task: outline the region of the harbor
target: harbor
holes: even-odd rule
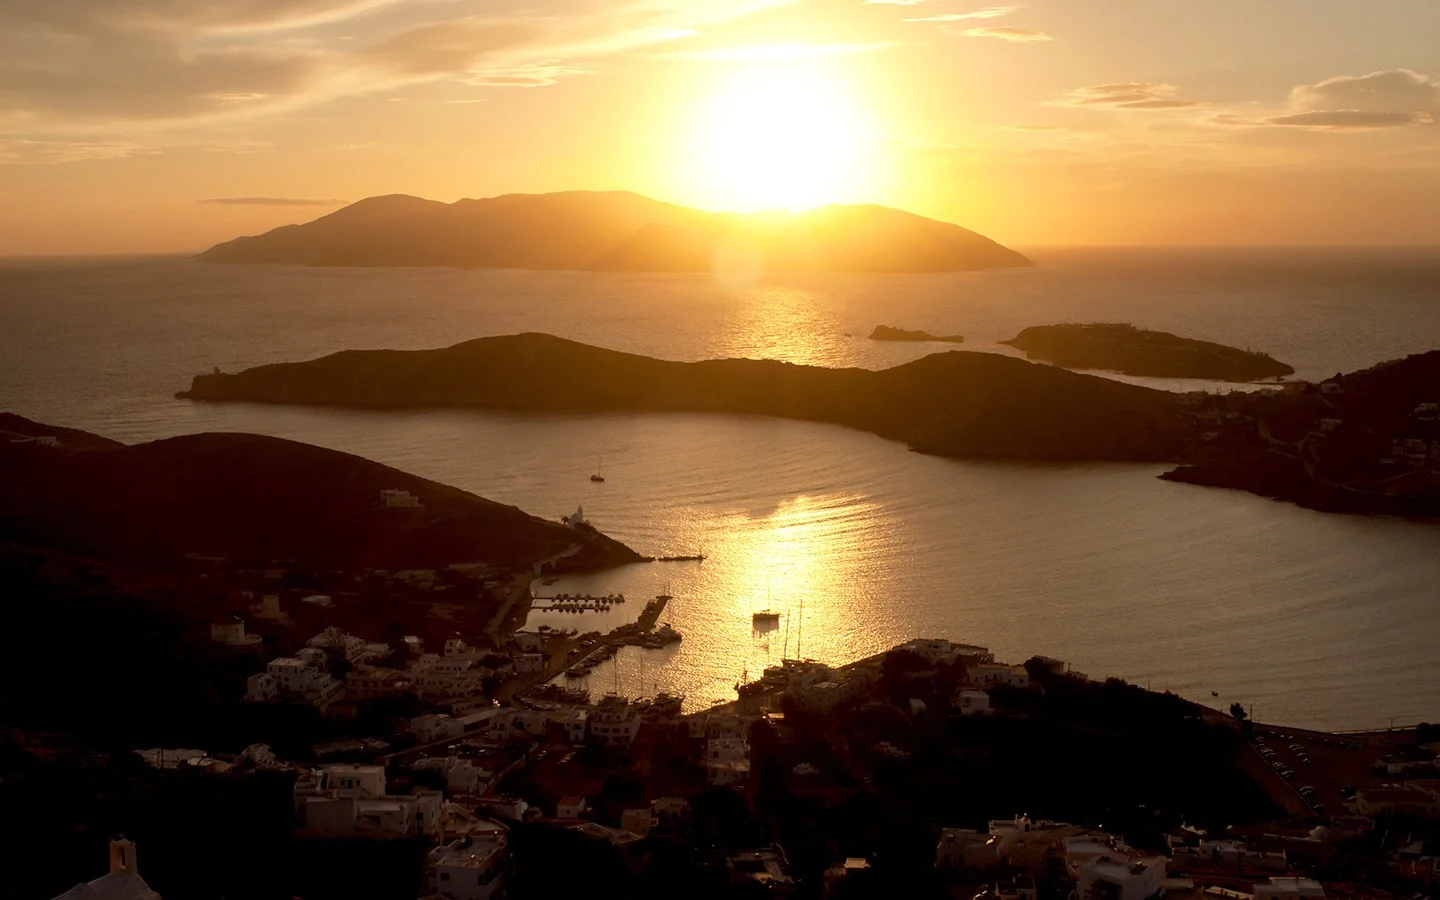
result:
[[[649,649],[659,649],[682,640],[682,635],[666,622],[656,629],[659,618],[672,598],[669,594],[662,594],[649,601],[635,622],[617,627],[606,635],[597,638],[592,645],[574,648],[570,652],[573,659],[565,672],[566,678],[577,679],[585,677],[597,666],[613,658],[622,646],[637,646]]]

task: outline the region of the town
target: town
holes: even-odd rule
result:
[[[218,705],[236,726],[222,733],[196,725],[194,745],[132,747],[129,764],[65,749],[53,736],[15,732],[5,749],[13,771],[60,766],[79,780],[122,778],[153,799],[151,818],[108,836],[110,856],[69,862],[95,876],[63,897],[128,896],[217,876],[216,836],[180,835],[212,822],[265,849],[266,865],[215,886],[227,896],[392,896],[487,900],[596,889],[617,895],[856,897],[889,896],[1092,900],[1309,900],[1331,896],[1422,896],[1433,890],[1440,825],[1440,730],[1426,726],[1365,735],[1332,735],[1253,723],[1241,707],[1225,712],[1113,680],[1097,683],[1050,657],[1005,664],[983,647],[922,638],[845,666],[788,658],[738,688],[734,702],[688,712],[681,697],[594,696],[564,674],[602,649],[624,643],[651,647],[665,595],[647,604],[638,621],[609,634],[522,628],[536,574],[465,565],[439,570],[304,573],[283,567],[231,571],[222,561],[196,559],[184,588],[211,597],[206,645],[228,662]],[[278,739],[226,746],[248,732]]]

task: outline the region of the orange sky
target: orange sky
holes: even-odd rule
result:
[[[965,225],[1009,244],[1440,244],[1440,5],[1432,0],[1049,0],[1000,7],[946,0],[866,2],[859,0],[235,0],[9,0],[0,6],[0,254],[191,251],[233,236],[321,216],[342,202],[395,191],[441,199],[569,189],[625,189],[711,210],[875,201]]]

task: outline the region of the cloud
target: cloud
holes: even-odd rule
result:
[[[991,7],[969,12],[941,14],[931,16],[907,18],[902,21],[914,23],[927,22],[947,23],[970,20],[998,18],[1009,15],[1019,10],[1020,6],[1006,6],[1004,7]]]
[[[1155,111],[1194,108],[1204,106],[1204,103],[1173,98],[1177,88],[1171,85],[1155,83],[1118,83],[1081,87],[1061,96],[1057,101],[1061,105],[1080,107]]]
[[[1440,115],[1440,80],[1406,69],[1397,69],[1356,76],[1339,76],[1316,83],[1296,86],[1290,93],[1288,107],[1272,115],[1251,116],[1229,113],[1212,116],[1207,121],[1215,125],[1258,128],[1270,126],[1327,131],[1367,131],[1433,124]]]
[[[484,16],[468,15],[470,4],[383,0],[0,0],[0,136],[34,139],[70,134],[77,144],[124,131],[127,135],[277,113],[339,97],[394,90],[421,82],[451,79],[484,86],[538,86],[587,71],[578,61],[649,46],[789,2],[769,0],[489,0]],[[339,34],[337,23],[353,23],[360,34]]]
[[[133,142],[113,141],[42,140],[23,138],[0,138],[0,164],[15,163],[46,164],[66,163],[87,160],[103,160],[120,159],[149,152],[144,146]]]
[[[1339,76],[1315,84],[1298,86],[1291,91],[1291,105],[1299,111],[1326,111],[1343,110],[1372,113],[1429,112],[1440,110],[1440,81],[1407,69],[1374,72],[1361,76]]]
[[[1361,110],[1322,110],[1268,118],[1262,121],[1270,125],[1313,128],[1332,130],[1370,130],[1401,127],[1417,124],[1431,124],[1435,121],[1429,114],[1421,112],[1406,113],[1396,112],[1369,112]]]
[[[212,198],[199,200],[198,203],[228,206],[306,207],[326,207],[347,205],[348,201],[335,199],[292,198],[278,197],[228,197],[226,198]]]
[[[994,38],[1012,42],[1045,42],[1054,40],[1051,36],[1042,32],[1009,26],[993,26],[967,29],[964,33],[966,37],[987,38]]]
[[[869,43],[835,44],[805,44],[801,43],[748,45],[689,50],[666,54],[666,58],[705,61],[731,61],[786,60],[853,56],[881,51],[895,46],[894,42],[873,42]]]

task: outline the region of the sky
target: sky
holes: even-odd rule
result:
[[[963,225],[1010,245],[1440,245],[1440,3],[1435,0],[1042,0],[1005,6],[950,0],[3,0],[0,4],[0,255],[195,251],[230,237],[312,219],[366,196],[401,192],[441,200],[563,190],[626,190],[705,209],[803,208],[833,202],[886,204]]]

